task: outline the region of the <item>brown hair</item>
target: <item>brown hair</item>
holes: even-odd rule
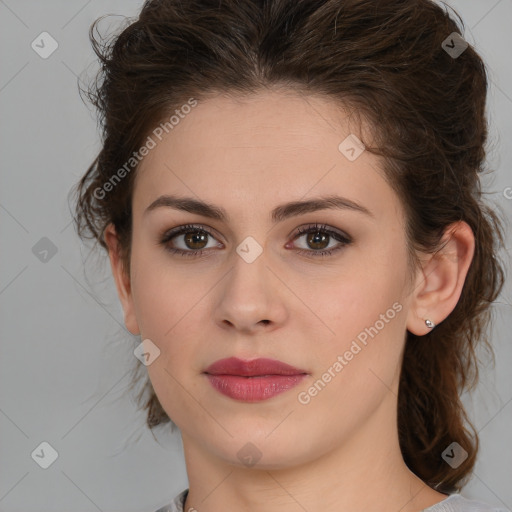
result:
[[[139,17],[110,40],[96,40],[93,32],[101,18],[92,25],[89,36],[102,65],[96,81],[86,93],[99,112],[103,135],[103,148],[76,187],[75,227],[82,238],[94,238],[106,250],[102,236],[106,225],[112,221],[118,233],[125,270],[130,268],[131,202],[136,165],[106,193],[97,193],[143,144],[151,130],[191,98],[201,101],[216,93],[249,95],[267,87],[282,87],[333,98],[370,122],[375,136],[374,147],[365,139],[366,150],[383,157],[385,175],[402,200],[407,216],[407,237],[410,248],[434,253],[438,248],[444,229],[451,223],[462,220],[472,228],[476,241],[475,253],[459,301],[452,314],[424,337],[407,334],[398,398],[398,422],[400,447],[407,466],[429,485],[444,493],[460,489],[472,470],[478,447],[478,436],[467,417],[459,394],[475,385],[478,378],[477,343],[493,353],[485,332],[490,318],[490,306],[503,287],[504,271],[496,255],[503,236],[499,216],[481,201],[480,174],[484,169],[487,129],[485,113],[487,82],[485,64],[471,45],[458,57],[448,53],[442,43],[453,33],[463,34],[464,24],[460,16],[461,30],[445,8],[429,0],[157,0],[145,2]],[[148,427],[170,421],[148,379],[138,400],[145,394]],[[470,456],[454,470],[440,455],[455,440]]]

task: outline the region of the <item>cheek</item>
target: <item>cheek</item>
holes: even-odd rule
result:
[[[178,272],[172,272],[170,262],[166,265],[165,258],[155,257],[157,250],[150,250],[139,247],[132,252],[132,291],[134,310],[143,340],[148,338],[159,347],[161,351],[167,350],[167,340],[171,339],[180,325],[180,321],[187,313],[198,299],[189,286],[185,286]]]
[[[355,253],[346,264],[343,271],[324,284],[323,293],[321,286],[314,290],[309,286],[308,297],[315,297],[312,307],[333,333],[324,328],[321,332],[326,334],[316,338],[315,356],[320,366],[327,370],[337,361],[339,355],[346,361],[340,374],[346,375],[336,381],[347,380],[349,387],[364,385],[377,377],[371,375],[370,368],[390,384],[399,364],[406,328],[406,269],[407,258],[405,250],[397,241],[396,245],[386,244],[371,251]]]
[[[164,380],[166,389],[174,386],[172,378],[165,372],[164,368],[181,380],[186,377],[185,373],[198,368],[197,354],[201,353],[200,340],[204,338],[205,323],[197,318],[211,318],[211,313],[207,312],[208,304],[204,294],[215,284],[216,275],[197,277],[191,280],[189,274],[185,275],[168,259],[157,252],[154,248],[150,250],[142,248],[138,251],[134,251],[132,257],[132,289],[135,313],[141,333],[142,340],[148,338],[160,349],[160,357],[155,361],[154,368],[148,367],[151,379]]]
[[[200,351],[196,345],[199,331],[204,328],[193,322],[193,315],[201,311],[201,297],[204,293],[204,288],[197,289],[187,284],[180,273],[172,270],[171,265],[162,265],[154,253],[150,255],[141,251],[132,255],[133,274],[132,289],[135,312],[141,332],[141,339],[150,339],[160,350],[159,356],[146,368],[153,388],[161,405],[172,420],[181,427],[188,417],[199,418],[203,412],[183,389],[195,395],[196,382],[191,378],[191,369],[197,366],[197,355]]]
[[[336,332],[336,337],[345,339],[356,336],[358,332],[373,325],[388,311],[387,317],[394,317],[397,309],[403,309],[406,289],[405,254],[399,251],[383,248],[366,253],[356,251],[345,261],[341,262],[339,272],[333,272],[331,276],[323,279],[303,281],[303,297],[308,297],[312,307],[332,330]],[[402,304],[402,308],[398,306],[392,307],[396,303]]]
[[[394,288],[387,279],[378,282],[374,280],[371,286],[356,283],[345,286],[344,290],[346,294],[338,301],[337,306],[326,321],[336,334],[322,340],[317,338],[313,354],[315,372],[307,387],[302,387],[299,403],[312,402],[304,409],[310,413],[315,408],[320,415],[328,408],[334,419],[342,415],[344,428],[349,429],[362,421],[375,410],[395,387],[398,379],[401,365],[401,355],[405,339],[406,317],[406,307],[400,302],[399,287]]]

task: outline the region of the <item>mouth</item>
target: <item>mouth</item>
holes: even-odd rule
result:
[[[246,361],[236,358],[228,358],[217,361],[208,367],[204,372],[210,383],[218,392],[233,399],[245,402],[255,402],[269,399],[294,387],[309,375],[305,370],[299,369],[277,360],[262,358]]]

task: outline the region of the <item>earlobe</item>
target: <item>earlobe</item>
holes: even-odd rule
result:
[[[109,224],[105,229],[104,234],[104,240],[107,246],[113,276],[118,294],[124,313],[124,320],[126,327],[132,334],[137,335],[141,334],[137,323],[134,309],[133,298],[131,291],[131,285],[129,273],[124,267],[120,252],[118,238],[113,224]]]
[[[407,330],[419,336],[423,336],[448,317],[455,308],[460,298],[462,290],[474,253],[475,239],[472,231],[467,223],[460,221],[450,225],[446,228],[440,244],[440,249],[433,254],[426,256],[418,272],[407,322]]]

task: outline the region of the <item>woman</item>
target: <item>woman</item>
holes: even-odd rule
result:
[[[482,203],[479,182],[485,156],[487,79],[484,64],[447,12],[429,0],[186,0],[146,1],[138,19],[104,45],[90,36],[102,66],[97,86],[88,92],[103,120],[103,148],[77,187],[76,224],[80,236],[95,238],[108,252],[128,331],[142,338],[134,352],[147,369],[148,427],[167,422],[180,428],[190,486],[160,511],[371,511],[388,512],[502,510],[466,499],[457,493],[472,472],[479,440],[465,413],[459,394],[476,378],[475,346],[484,343],[490,305],[502,290],[503,270],[496,255],[503,234],[496,213]]]

